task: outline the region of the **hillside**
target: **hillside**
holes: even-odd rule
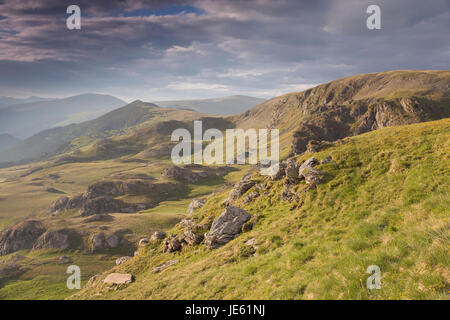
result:
[[[282,154],[286,156],[291,153],[298,154],[306,150],[306,145],[309,140],[323,140],[332,141],[342,138],[390,126],[434,120],[450,117],[450,71],[406,70],[408,71],[391,71],[359,75],[336,80],[299,93],[293,93],[274,98],[241,115],[232,118],[238,128],[259,128],[263,127],[280,129],[280,138],[284,147]]]
[[[8,133],[13,135],[22,139],[27,138],[43,130],[44,130],[73,123],[77,123],[92,119],[126,104],[125,102],[110,95],[90,94],[85,94],[66,98],[31,102],[11,105],[0,109],[0,133]]]
[[[254,227],[218,249],[208,249],[204,243],[183,246],[182,251],[163,253],[164,244],[158,240],[139,250],[139,254],[127,262],[104,273],[72,298],[77,299],[365,299],[446,299],[450,288],[448,247],[450,226],[446,210],[449,206],[450,120],[387,128],[342,140],[314,154],[307,152],[295,158],[298,164],[312,156],[320,160],[331,157],[331,161],[316,166],[326,177],[314,187],[302,181],[288,183],[287,178],[275,179],[252,175],[255,185],[234,201],[233,205],[248,211],[253,216]],[[186,226],[201,226],[218,217],[225,210],[221,203],[228,197],[229,189],[206,197],[206,204],[195,212],[189,219],[169,231],[177,236],[190,229]],[[133,284],[110,291],[103,280],[111,272],[130,273],[134,276]],[[377,264],[382,270],[381,290],[366,290],[365,283],[367,278],[366,267]],[[154,268],[168,261],[175,264],[160,272]],[[251,202],[244,201],[253,191],[258,194]]]
[[[116,298],[153,299],[212,298],[217,299],[242,298],[279,299],[347,298],[368,299],[444,298],[450,282],[448,271],[449,226],[448,222],[449,130],[449,71],[393,71],[343,78],[305,91],[274,98],[240,115],[213,116],[186,109],[163,108],[154,104],[137,101],[90,121],[44,131],[20,143],[0,156],[41,161],[0,168],[0,230],[0,289],[0,299],[20,298],[61,299],[74,294],[65,287],[65,268],[72,262],[82,268],[83,286],[93,276],[86,288],[71,298],[92,299]],[[193,132],[193,120],[202,120],[203,129],[216,128],[223,132],[229,128],[280,128],[281,169],[270,177],[259,175],[259,165],[174,165],[169,157],[172,149],[171,133],[180,127]],[[371,292],[365,288],[366,268],[373,263],[381,267],[383,290]],[[112,270],[133,275],[133,284],[110,288],[102,281]]]
[[[6,150],[7,149],[20,142],[21,141],[17,138],[11,135],[7,134],[0,134],[0,151]]]
[[[229,96],[221,98],[208,99],[186,100],[162,101],[152,102],[159,106],[163,107],[194,110],[199,112],[216,115],[233,115],[242,113],[247,111],[253,107],[262,103],[266,100],[263,99],[241,95],[237,96]]]
[[[98,139],[106,138],[112,136],[119,136],[127,133],[127,129],[131,128],[135,129],[141,126],[150,126],[158,121],[171,120],[187,120],[200,117],[201,114],[193,111],[161,108],[153,104],[136,101],[125,106],[115,110],[95,119],[81,123],[46,130],[26,139],[12,148],[7,153],[0,155],[0,164],[11,165],[11,163],[20,161],[27,162],[48,159],[56,155],[76,150]]]

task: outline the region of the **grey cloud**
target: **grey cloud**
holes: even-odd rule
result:
[[[70,1],[48,0],[43,1],[31,0],[21,2],[6,0],[0,6],[0,15],[7,18],[0,21],[0,95],[7,94],[8,88],[25,92],[54,94],[89,91],[104,91],[123,97],[141,98],[150,100],[251,93],[264,96],[357,73],[381,71],[391,69],[448,69],[450,48],[448,32],[450,25],[450,3],[446,0],[436,0],[431,3],[417,0],[377,1],[382,11],[382,30],[370,31],[365,26],[367,15],[364,11],[372,1],[360,0],[314,1],[262,0],[222,1],[208,0],[174,1],[117,0],[111,1],[77,1],[84,16],[81,31],[70,31],[65,28],[65,10]],[[118,17],[116,13],[144,8],[155,9],[171,5],[189,5],[204,10],[203,14],[183,14],[143,17]]]

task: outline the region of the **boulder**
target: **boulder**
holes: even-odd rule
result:
[[[259,196],[259,193],[257,191],[253,191],[251,192],[246,196],[244,200],[244,204],[250,203],[252,201]]]
[[[238,182],[237,182],[231,191],[230,190],[229,199],[230,201],[234,201],[236,200],[250,189],[256,184],[256,182],[245,177]]]
[[[24,249],[30,249],[33,247],[34,243],[46,230],[42,223],[36,220],[28,220],[17,223],[9,228],[4,229],[0,234],[0,255],[4,255]]]
[[[115,234],[110,234],[112,235],[107,236],[102,232],[93,235],[91,239],[91,252],[94,252],[104,250],[113,249],[117,247],[119,245],[120,241],[119,237]]]
[[[299,181],[298,169],[298,165],[295,159],[292,158],[287,161],[285,171],[285,175],[287,179],[288,183],[289,182],[295,183]]]
[[[202,207],[205,203],[205,201],[201,199],[196,199],[198,198],[194,199],[193,199],[190,204],[187,211],[188,216],[191,216],[194,212],[196,210]]]
[[[273,170],[272,171],[269,175],[272,180],[278,180],[283,179],[286,173],[286,162],[280,162],[278,167],[272,166]]]
[[[313,168],[307,168],[303,173],[306,183],[309,187],[313,188],[315,187],[323,181],[323,179],[324,173],[321,171],[317,169]]]
[[[151,239],[152,241],[156,241],[161,240],[167,237],[167,234],[165,232],[161,231],[157,231],[152,234]]]
[[[143,247],[148,245],[149,243],[149,239],[147,238],[144,238],[140,239],[140,240],[138,244],[139,247]]]
[[[205,245],[210,249],[215,249],[219,247],[224,245],[230,241],[234,239],[240,234],[242,227],[244,223],[251,219],[251,215],[243,209],[232,206],[228,206],[222,214],[216,219],[214,221],[209,232],[205,234]]]
[[[165,239],[164,241],[163,252],[169,253],[177,251],[180,251],[182,247],[182,244],[177,237],[173,236],[170,237]]]
[[[62,229],[58,230],[47,231],[38,238],[33,247],[33,250],[46,249],[59,249],[63,250],[69,248],[70,242],[70,237],[75,235],[75,231],[71,229]]]
[[[116,260],[115,262],[117,266],[122,264],[126,262],[132,258],[129,256],[123,256],[125,257],[121,257],[117,259]]]
[[[104,283],[108,284],[121,285],[128,284],[132,282],[132,275],[130,274],[112,273],[113,274],[109,274],[104,280]]]
[[[73,262],[72,258],[68,256],[62,255],[64,256],[60,256],[57,261],[58,264],[69,264]]]
[[[298,170],[298,177],[301,179],[305,178],[304,174],[306,169],[312,168],[319,163],[318,162],[314,157],[311,157],[301,164],[301,165]]]
[[[180,261],[178,260],[171,260],[166,262],[162,264],[161,264],[156,267],[152,269],[151,273],[158,273],[164,270],[170,266],[177,264]]]
[[[56,200],[52,203],[50,208],[50,212],[56,214],[63,210],[65,210],[69,201],[69,197],[63,196]]]
[[[201,243],[204,237],[204,235],[196,233],[191,229],[189,229],[184,232],[184,241],[190,245],[196,245]]]

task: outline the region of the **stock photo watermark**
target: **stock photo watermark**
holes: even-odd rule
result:
[[[371,290],[377,289],[381,289],[381,270],[379,266],[375,265],[372,265],[367,268],[366,273],[371,275],[367,278],[366,284],[368,289]]]
[[[81,289],[81,270],[79,266],[75,265],[71,265],[67,268],[66,273],[71,275],[67,278],[66,284],[68,289],[71,290],[77,289],[77,290]]]
[[[193,139],[189,130],[182,128],[174,130],[171,136],[171,141],[180,142],[172,149],[171,156],[172,162],[177,165],[182,164],[205,164],[209,165],[235,164],[243,165],[247,163],[253,165],[260,163],[261,167],[260,171],[262,175],[269,175],[279,170],[279,129],[248,129],[245,131],[242,129],[226,129],[224,138],[222,131],[214,128],[207,129],[203,134],[202,121],[194,121],[194,136]],[[204,148],[203,147],[203,142],[212,142]],[[270,142],[268,137],[270,132]],[[224,147],[226,151],[224,156]],[[269,152],[269,144],[270,146],[270,155]]]

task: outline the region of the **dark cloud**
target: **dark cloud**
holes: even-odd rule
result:
[[[23,94],[64,95],[90,91],[106,92],[125,98],[138,98],[151,100],[215,96],[233,94],[252,94],[266,97],[292,91],[300,90],[314,84],[353,74],[394,69],[449,69],[450,43],[450,2],[446,0],[423,1],[415,0],[378,0],[382,13],[382,29],[374,31],[366,29],[366,7],[374,1],[358,0],[275,1],[267,0],[198,0],[176,1],[116,0],[94,1],[29,0],[25,1],[4,0],[0,7],[0,95]],[[65,26],[66,9],[69,4],[78,4],[82,11],[82,29],[70,31]]]

